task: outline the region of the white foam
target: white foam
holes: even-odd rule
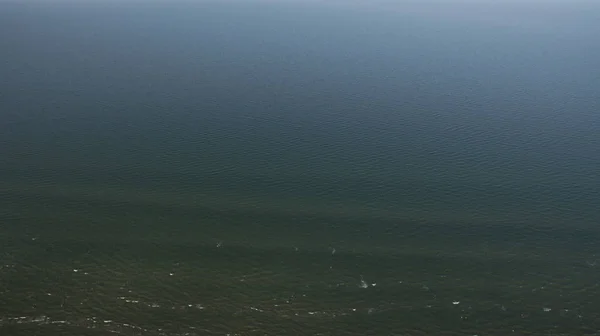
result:
[[[360,287],[363,288],[368,288],[368,284],[367,283],[364,279],[362,275],[361,276],[361,282]]]

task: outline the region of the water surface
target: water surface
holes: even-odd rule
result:
[[[599,329],[598,267],[600,164],[600,77],[599,18],[593,4],[581,2],[569,4],[532,2],[519,4],[425,3],[280,3],[255,1],[220,3],[3,3],[0,12],[0,149],[0,332],[9,335],[416,335],[594,334]]]

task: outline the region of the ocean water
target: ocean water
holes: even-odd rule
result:
[[[0,335],[600,335],[600,43],[600,7],[593,2],[532,1],[516,2],[424,1],[325,2],[309,1],[141,2],[0,1]]]

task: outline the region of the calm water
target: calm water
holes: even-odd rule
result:
[[[247,1],[179,3],[137,2],[0,2],[0,335],[597,335],[600,328],[600,63],[600,7],[591,3],[530,2],[496,5],[449,1],[434,4],[409,2],[271,2]]]

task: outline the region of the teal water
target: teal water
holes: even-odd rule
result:
[[[598,272],[600,177],[600,60],[598,7],[592,3],[475,5],[459,1],[453,6],[412,3],[279,3],[254,1],[221,3],[1,3],[0,17],[0,335],[595,335],[600,327]]]

